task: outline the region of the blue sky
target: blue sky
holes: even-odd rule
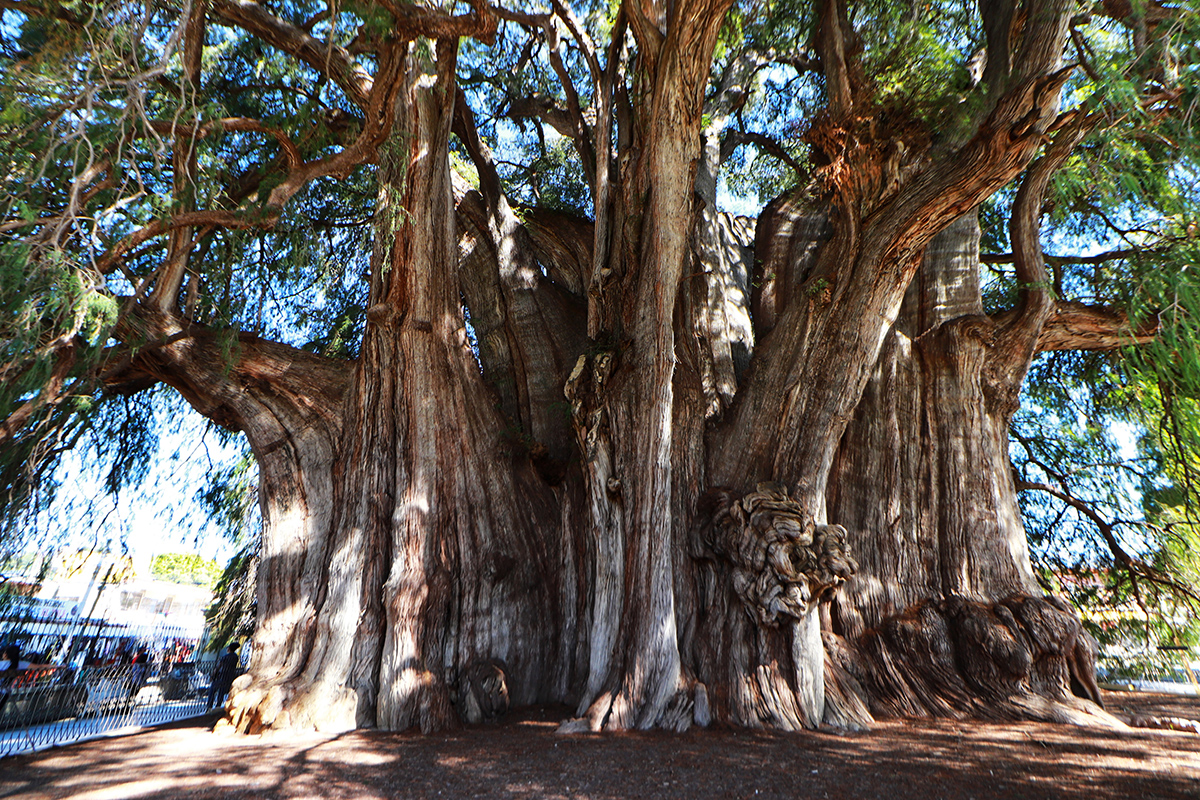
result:
[[[157,453],[152,456],[150,473],[143,485],[128,487],[115,497],[105,493],[103,482],[107,465],[87,462],[87,450],[81,447],[65,455],[59,477],[62,483],[55,501],[39,520],[39,529],[51,534],[55,546],[107,549],[113,552],[128,551],[143,558],[167,552],[195,552],[224,564],[236,551],[208,522],[206,512],[194,499],[210,470],[237,457],[239,448],[224,443],[208,428],[205,419],[182,403],[174,403],[169,411],[156,411],[161,437]]]

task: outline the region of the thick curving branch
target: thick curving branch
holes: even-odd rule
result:
[[[1047,149],[1045,155],[1030,166],[1016,195],[1010,220],[1010,239],[1013,245],[1014,263],[1019,290],[1019,300],[1016,312],[997,332],[985,375],[1015,410],[1019,391],[1033,356],[1043,327],[1056,308],[1050,277],[1045,267],[1040,240],[1040,224],[1045,193],[1054,174],[1074,150],[1100,122],[1099,117],[1077,114],[1064,125]]]
[[[304,30],[280,19],[252,0],[211,0],[212,11],[221,19],[244,29],[279,50],[295,57],[319,73],[326,75],[343,90],[351,101],[361,108],[367,108],[374,80],[351,56],[345,49],[317,39]]]
[[[1135,324],[1125,311],[1104,306],[1093,306],[1075,302],[1059,301],[1040,331],[1036,346],[1038,352],[1053,350],[1112,350],[1132,345],[1147,344],[1156,338],[1161,326],[1157,317],[1151,317]],[[994,319],[1001,323],[1002,315]]]

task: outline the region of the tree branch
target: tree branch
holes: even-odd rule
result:
[[[1097,265],[1116,260],[1126,259],[1143,252],[1148,252],[1144,249],[1132,248],[1113,250],[1091,256],[1068,255],[1064,256],[1047,254],[1042,255],[1044,262],[1053,266],[1080,265],[1080,264]],[[1014,262],[1015,257],[1013,253],[1000,253],[998,254],[985,254],[980,256],[980,262],[984,264],[1009,264]],[[1149,252],[1155,252],[1152,248]]]
[[[207,28],[207,0],[192,0],[184,29],[183,80],[180,85],[182,104],[176,116],[187,115],[198,121],[200,113],[196,100],[201,84],[202,57]],[[193,243],[192,230],[185,227],[171,231],[167,255],[151,295],[151,301],[164,311],[172,310],[177,306],[179,293],[186,275]],[[172,193],[175,207],[187,212],[196,210],[196,200],[193,186],[196,174],[197,158],[194,140],[175,136],[172,145]]]
[[[1010,237],[1013,247],[1014,263],[1020,298],[1016,317],[1002,329],[996,352],[1005,362],[1002,370],[1010,381],[1020,382],[1024,376],[1042,326],[1056,307],[1040,244],[1040,225],[1045,193],[1052,177],[1075,148],[1097,125],[1100,118],[1076,114],[1057,134],[1044,155],[1029,167],[1015,198],[1010,219]]]
[[[830,113],[835,119],[847,117],[851,114],[854,102],[847,52],[845,12],[842,0],[820,0],[820,22],[818,34],[818,48],[827,89]]]
[[[236,333],[236,347],[231,355],[226,337],[230,332],[192,323],[137,303],[130,314],[123,316],[113,335],[120,341],[134,343],[122,354],[113,353],[102,375],[106,384],[116,387],[159,380],[173,387],[206,418],[226,428],[245,431],[254,448],[270,444],[262,440],[263,422],[280,414],[313,424],[336,427],[340,425],[340,405],[352,372],[350,363],[309,352],[243,332]]]
[[[282,130],[268,126],[257,120],[243,117],[227,117],[194,125],[178,122],[152,121],[148,124],[159,135],[190,139],[206,138],[216,132],[233,131],[262,133],[272,137],[281,145],[290,170],[305,164],[298,148],[291,138]]]
[[[1120,544],[1110,523],[1092,507],[1072,494],[1064,485],[1059,488],[1047,484],[1025,481],[1016,475],[1015,482],[1017,491],[1026,490],[1041,491],[1061,501],[1091,522],[1096,528],[1113,556],[1130,575],[1140,577],[1165,587],[1196,602],[1200,602],[1200,595],[1190,587],[1173,579],[1128,553]]]
[[[622,0],[621,10],[638,45],[640,55],[644,56],[649,72],[653,73],[654,69],[653,65],[666,38],[662,24],[664,20],[662,11],[653,0]],[[648,3],[653,7],[648,11],[644,5]]]
[[[989,95],[995,97],[1001,93],[1010,73],[1012,64],[1011,41],[1016,0],[980,0],[980,10],[985,31],[986,49],[986,64],[983,71],[982,82],[988,89]]]
[[[194,226],[207,225],[237,229],[246,229],[258,227],[268,229],[278,221],[279,212],[252,216],[247,213],[218,210],[203,210],[176,214],[169,218],[155,221],[128,235],[98,258],[95,263],[96,269],[102,274],[108,274],[132,249],[153,238],[177,229]]]
[[[364,108],[368,105],[368,97],[372,89],[373,79],[362,67],[356,64],[345,49],[316,39],[304,30],[274,16],[253,0],[211,0],[213,12],[222,19],[235,25],[260,38],[268,44],[295,57],[319,73],[327,76],[342,89],[353,103]]]
[[[1111,350],[1132,345],[1146,344],[1155,339],[1160,328],[1157,317],[1148,319],[1134,327],[1126,312],[1103,306],[1093,306],[1080,303],[1060,301],[1044,325],[1038,338],[1036,347],[1038,352],[1057,350]],[[993,318],[1000,324],[1004,324],[1003,314]]]
[[[614,94],[620,72],[627,25],[627,16],[623,2],[613,26],[605,67],[594,88],[596,113],[595,164],[594,221],[590,266],[583,283],[589,289],[602,286],[604,271],[607,267],[613,233],[613,184],[615,176],[615,161],[613,157],[612,130],[614,119],[622,120],[622,110],[613,104],[620,101]],[[588,335],[593,338],[599,335],[601,324],[598,304],[588,300]],[[627,131],[618,130],[618,137],[628,136]]]
[[[73,334],[52,352],[56,363],[49,376],[38,394],[21,404],[0,423],[0,447],[10,440],[42,406],[57,404],[64,395],[62,390],[66,379],[76,362],[77,345]]]
[[[725,140],[722,145],[722,162],[728,157],[736,147],[745,144],[753,144],[764,152],[780,160],[795,172],[801,183],[808,174],[807,170],[787,153],[781,144],[773,138],[765,134],[731,129],[726,132]]]
[[[593,45],[570,10],[556,0],[553,14],[528,14],[495,7],[494,13],[504,19],[530,27],[539,27],[544,33],[549,60],[562,88],[567,106],[564,111],[552,99],[545,97],[524,98],[510,102],[507,116],[513,117],[529,117],[539,119],[551,125],[558,133],[571,139],[579,155],[586,179],[592,192],[596,191],[596,152],[591,131],[569,72],[562,57],[564,45],[556,19],[560,19],[580,45],[594,82],[598,82],[600,73]]]
[[[445,39],[474,38],[486,44],[491,44],[497,29],[497,16],[485,0],[467,0],[472,10],[468,14],[452,15],[426,8],[414,3],[386,3],[388,10],[396,18],[397,30],[404,38],[426,37],[433,39]]]
[[[491,151],[478,135],[474,114],[467,101],[465,93],[461,87],[456,87],[455,110],[452,129],[462,143],[478,172],[481,192],[488,207],[495,207],[503,193],[500,180]]]

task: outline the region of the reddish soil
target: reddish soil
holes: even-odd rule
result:
[[[937,720],[886,721],[868,733],[841,735],[823,732],[780,734],[734,730],[695,730],[679,735],[659,732],[564,736],[554,733],[564,709],[536,709],[494,726],[480,726],[434,736],[362,732],[333,736],[312,734],[251,737],[214,734],[212,717],[129,736],[99,740],[0,761],[0,798],[97,800],[240,798],[295,800],[314,798],[596,798],[877,798],[899,800],[1011,798],[1115,799],[1200,798],[1200,734],[1139,729],[1117,732],[1038,723],[1002,724]],[[1112,694],[1107,707],[1119,716],[1200,718],[1200,699],[1147,694]]]

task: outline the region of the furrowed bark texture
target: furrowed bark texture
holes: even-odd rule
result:
[[[326,593],[325,576],[334,512],[333,479],[342,426],[341,413],[350,378],[344,364],[248,335],[237,337],[195,326],[157,311],[142,310],[135,319],[137,340],[156,342],[139,351],[121,377],[127,380],[149,376],[174,387],[203,415],[219,425],[244,432],[259,466],[259,495],[263,524],[258,583],[258,618],[250,665],[252,694],[279,704],[278,686],[298,675],[308,660],[318,610]]]
[[[940,596],[997,598],[1034,590],[1005,457],[1008,415],[1037,336],[1023,338],[1025,360],[1006,359],[1003,380],[985,388],[984,361],[990,350],[990,320],[961,308],[924,345],[944,365],[919,386],[904,383],[906,364],[887,372],[887,402],[920,404],[920,388],[930,403],[949,403],[943,412],[927,418],[940,462],[912,465],[927,472],[897,477],[902,482],[924,478],[938,495],[927,511],[911,500],[909,514],[936,515],[924,529],[907,525],[895,504],[866,521],[839,506],[833,514],[826,500],[848,490],[847,481],[876,482],[875,463],[834,479],[835,459],[847,427],[870,384],[906,293],[935,234],[1022,172],[1058,118],[1058,90],[1067,74],[1059,70],[1068,5],[1051,3],[1032,12],[1021,31],[1019,67],[1007,74],[978,128],[962,144],[933,148],[922,127],[875,115],[858,100],[845,9],[831,1],[823,5],[818,44],[831,93],[829,117],[814,125],[808,139],[825,163],[819,172],[826,194],[807,199],[799,193],[768,208],[759,223],[755,357],[725,424],[712,432],[708,462],[710,483],[744,490],[774,480],[787,487],[803,543],[822,531],[849,531],[851,555],[856,541],[872,543],[880,524],[890,526],[896,536],[926,539],[908,550],[899,569],[936,579]],[[802,631],[815,629],[816,608],[829,589],[811,575],[813,608],[793,625],[793,665],[778,657],[781,647],[762,647],[752,670],[777,674],[770,683],[779,687],[795,669],[794,697],[824,697],[824,686],[805,691],[826,668],[822,648],[797,644],[820,639]],[[849,652],[835,640],[827,643],[835,704],[829,717],[844,724],[865,724],[869,691]],[[889,595],[928,591],[899,580],[875,587],[873,570],[855,579],[862,589],[844,604],[853,615],[857,603],[894,603]],[[894,458],[920,456],[905,450],[907,429],[895,434],[873,420],[861,434],[870,447],[893,445]],[[977,307],[978,286],[970,284],[935,302]],[[799,718],[809,726],[824,718],[827,707],[815,698]],[[830,584],[854,573],[853,559],[838,555]],[[868,551],[869,565],[884,572],[882,554]],[[729,663],[725,652],[714,647],[710,661]],[[785,703],[762,721],[790,715]],[[1003,344],[1004,350],[1018,350],[1015,331]]]
[[[233,698],[232,722],[243,730],[296,726],[344,730],[360,725],[431,730],[502,714],[508,706],[563,698],[572,652],[573,584],[574,559],[561,539],[561,518],[551,490],[534,472],[527,457],[504,438],[505,423],[483,381],[467,340],[458,278],[454,207],[447,151],[455,102],[453,41],[410,43],[406,80],[396,104],[396,123],[380,166],[380,187],[367,330],[344,407],[340,445],[333,476],[332,523],[321,601],[304,665],[266,693],[254,690],[260,675]]]
[[[1086,128],[1057,114],[1068,3],[1054,0],[1020,10],[984,4],[988,45],[1006,52],[987,67],[987,104],[961,142],[935,144],[923,126],[872,107],[853,64],[854,42],[845,7],[823,2],[817,36],[832,102],[807,133],[818,170],[808,186],[770,203],[755,223],[717,210],[720,137],[761,60],[754,52],[733,61],[706,102],[713,50],[730,0],[624,3],[615,30],[632,34],[636,60],[614,44],[603,67],[593,46],[586,53],[604,119],[586,124],[574,98],[576,147],[594,157],[595,222],[509,203],[494,159],[455,80],[456,39],[388,39],[386,59],[397,85],[364,82],[345,51],[328,51],[333,78],[370,106],[379,146],[373,252],[365,332],[357,360],[343,364],[243,336],[225,358],[214,333],[191,329],[170,313],[180,271],[167,269],[139,337],[163,343],[140,351],[129,369],[175,386],[209,418],[246,433],[260,465],[264,524],[259,625],[250,673],[236,685],[227,720],[241,731],[277,727],[436,729],[498,717],[512,704],[567,702],[578,710],[564,731],[705,725],[712,721],[782,729],[869,726],[873,714],[1027,715],[1074,720],[1107,718],[1072,696],[1098,697],[1090,673],[1093,648],[1071,611],[1036,590],[1007,459],[1007,425],[1032,354],[1075,337],[1114,342],[1100,313],[1053,303],[1043,285],[1036,228],[1046,181]],[[978,202],[1024,174],[1011,230],[1022,295],[1019,306],[992,319],[982,313],[978,282]],[[212,8],[314,64],[316,42],[248,2],[212,1]],[[476,168],[478,188],[451,176],[449,149],[454,135]],[[558,5],[541,29],[575,25]],[[490,19],[481,3],[454,24]]]
[[[1009,466],[1007,429],[1017,389],[1033,350],[1016,355],[1004,348],[1006,337],[982,311],[978,282],[978,225],[970,213],[933,239],[853,420],[843,437],[830,481],[829,511],[848,528],[859,570],[832,602],[827,640],[854,693],[876,714],[1032,716],[1060,721],[1115,722],[1097,708],[1075,697],[1101,700],[1093,679],[1095,648],[1072,609],[1058,599],[1043,597],[1033,578]],[[1018,358],[1020,365],[999,367],[1008,358]],[[1001,373],[1017,384],[994,380]]]
[[[594,591],[588,643],[588,675],[580,704],[581,726],[617,728],[684,727],[691,722],[691,703],[679,651],[679,565],[688,544],[684,535],[703,476],[698,440],[704,417],[704,393],[692,370],[676,368],[689,359],[689,345],[675,336],[677,305],[690,255],[695,183],[705,87],[715,39],[729,4],[726,0],[695,0],[676,4],[658,20],[629,5],[630,25],[643,57],[636,145],[622,155],[612,241],[598,242],[594,250],[611,254],[611,262],[594,273],[589,291],[589,335],[608,346],[578,361],[567,388],[584,465],[589,520],[587,533]]]

